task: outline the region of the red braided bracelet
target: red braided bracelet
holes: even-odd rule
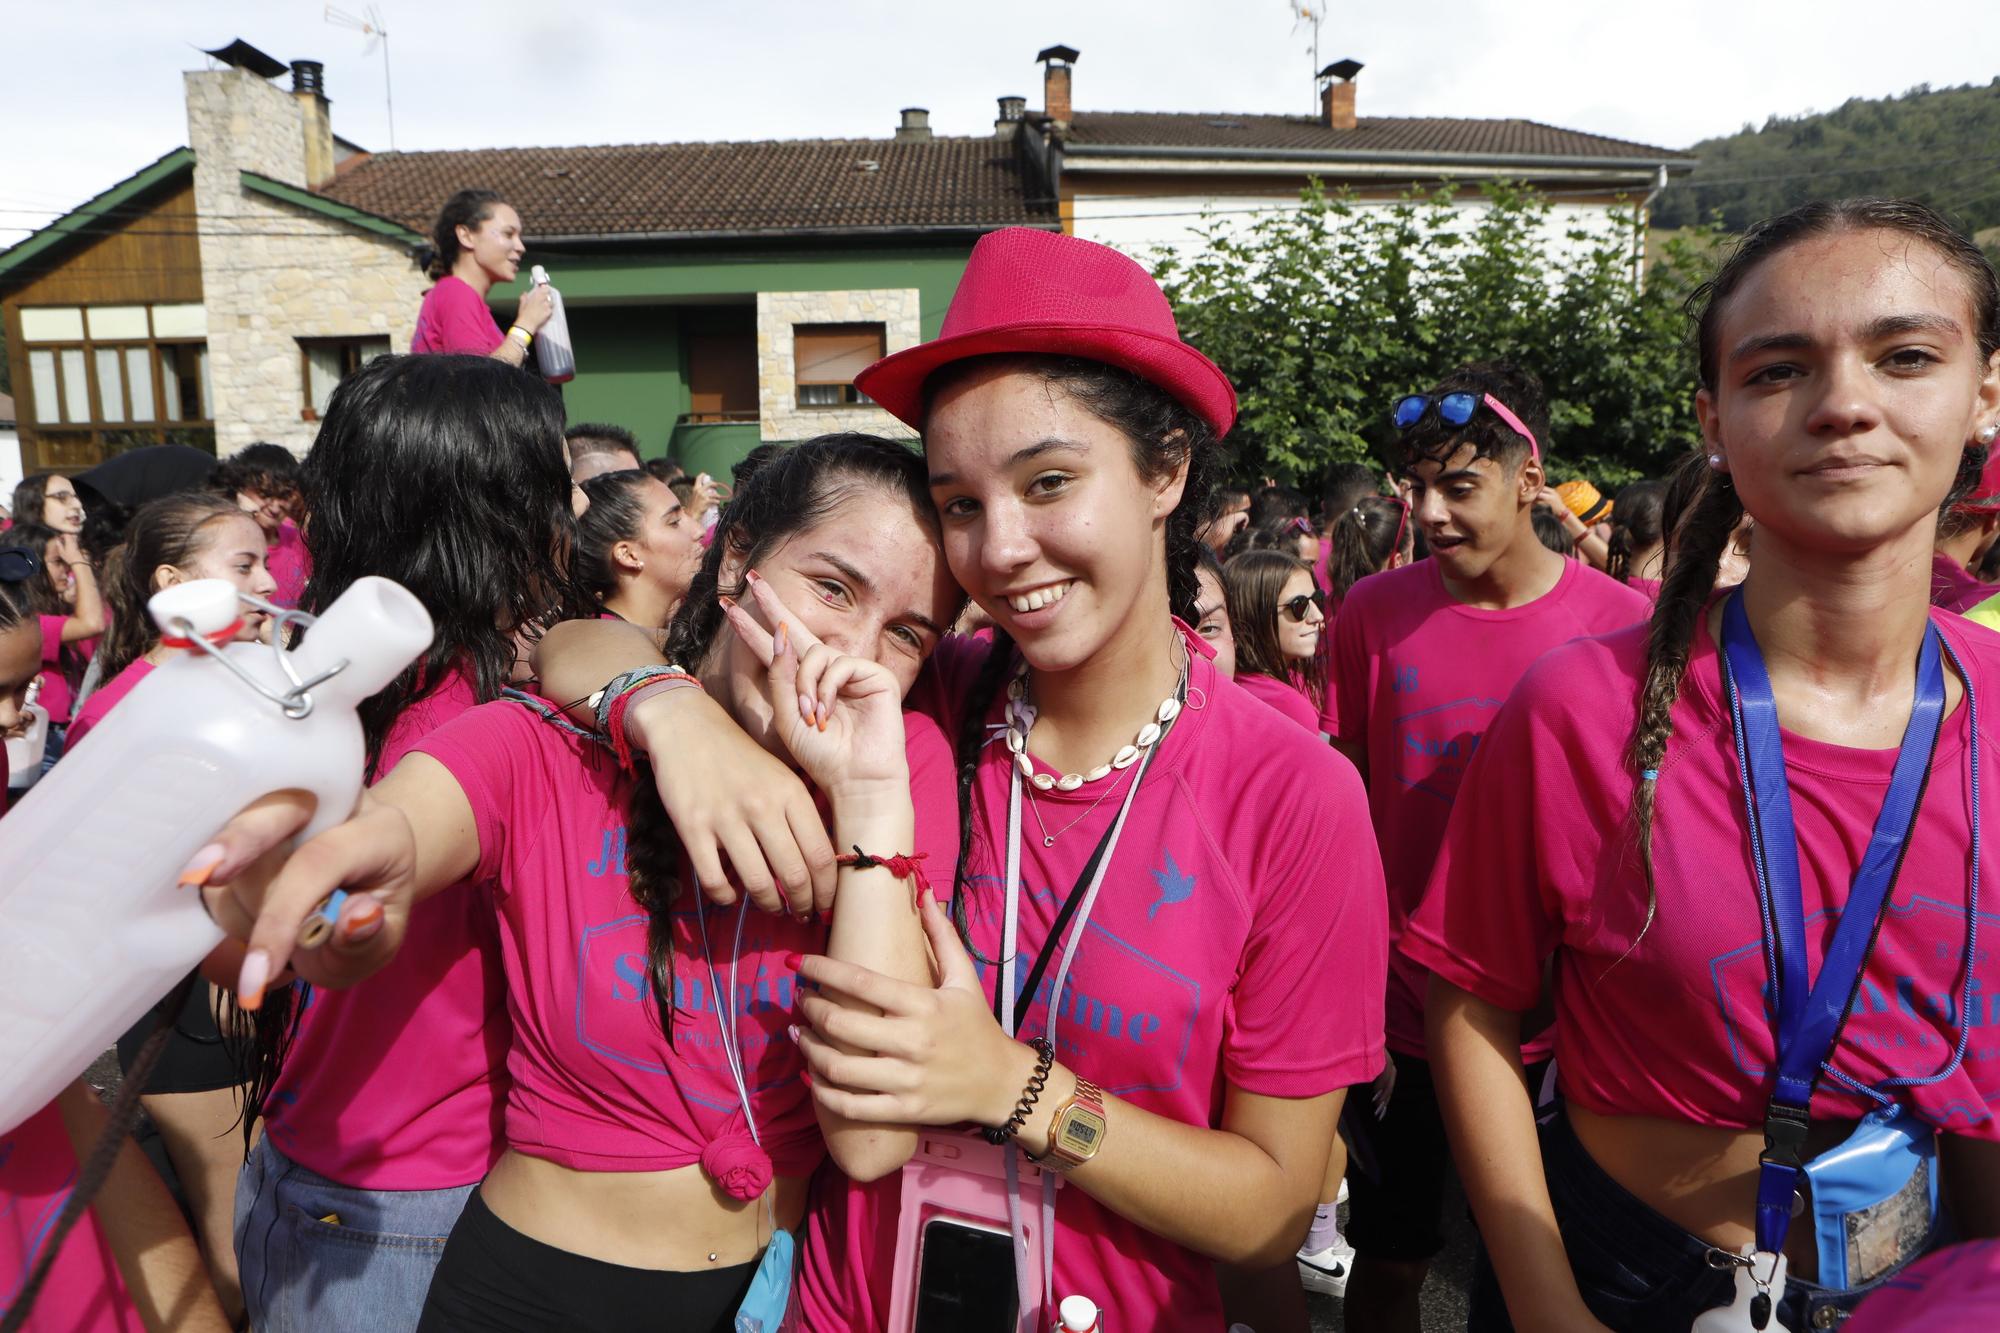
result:
[[[642,698],[674,688],[692,686],[700,689],[700,681],[691,674],[677,671],[655,673],[632,684],[610,702],[606,715],[608,737],[621,770],[630,773],[634,767],[631,739],[626,727],[626,717],[630,707]]]
[[[864,852],[856,845],[853,852],[837,855],[836,860],[837,865],[859,869],[884,868],[895,878],[912,880],[912,906],[914,911],[919,907],[922,895],[930,893],[931,887],[921,865],[929,854],[925,852],[916,852],[906,855],[897,854],[884,857],[875,856]]]

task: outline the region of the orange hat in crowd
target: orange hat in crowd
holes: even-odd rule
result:
[[[1613,502],[1601,494],[1593,484],[1582,478],[1561,483],[1554,488],[1570,512],[1586,524],[1608,520],[1613,511]]]

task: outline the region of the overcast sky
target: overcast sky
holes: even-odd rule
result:
[[[888,135],[902,106],[928,106],[939,134],[990,133],[997,95],[1020,94],[1041,105],[1037,49],[1059,43],[1079,49],[1074,102],[1079,109],[1305,113],[1312,105],[1310,26],[1295,23],[1288,0],[1068,0],[1051,6],[938,0],[477,0],[384,0],[378,8],[390,33],[397,147],[407,150],[487,146]],[[1329,0],[1319,59],[1360,59],[1360,114],[1519,117],[1676,148],[1751,122],[1911,88],[1989,82],[2000,70],[2000,2],[1949,0],[1900,7],[1868,0],[1479,0]],[[186,141],[180,71],[205,65],[199,50],[240,37],[278,58],[323,60],[336,132],[373,150],[390,147],[382,59],[361,33],[327,23],[320,0],[1,0],[0,248]]]

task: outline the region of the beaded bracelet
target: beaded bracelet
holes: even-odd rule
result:
[[[896,878],[912,880],[912,909],[917,911],[923,896],[931,892],[931,886],[920,864],[929,856],[926,852],[878,857],[865,853],[857,844],[851,853],[843,853],[836,857],[836,865],[858,869],[883,868]]]
[[[643,667],[617,676],[589,700],[597,721],[599,732],[612,749],[622,770],[629,772],[633,767],[631,740],[625,725],[626,713],[642,692],[653,686],[700,688],[700,680],[676,665]]]
[[[981,1132],[986,1141],[995,1146],[1003,1145],[1015,1137],[1024,1126],[1045,1087],[1054,1059],[1054,1047],[1046,1037],[1036,1037],[1027,1042],[1037,1053],[1037,1064],[1012,1114],[1004,1124],[997,1128],[982,1128]]]

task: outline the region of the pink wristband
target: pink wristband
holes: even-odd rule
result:
[[[634,704],[658,694],[682,688],[701,688],[699,681],[688,675],[676,674],[656,677],[621,695],[612,703],[608,719],[613,748],[622,769],[629,772],[633,767],[633,751],[641,739],[632,720],[630,710]]]

